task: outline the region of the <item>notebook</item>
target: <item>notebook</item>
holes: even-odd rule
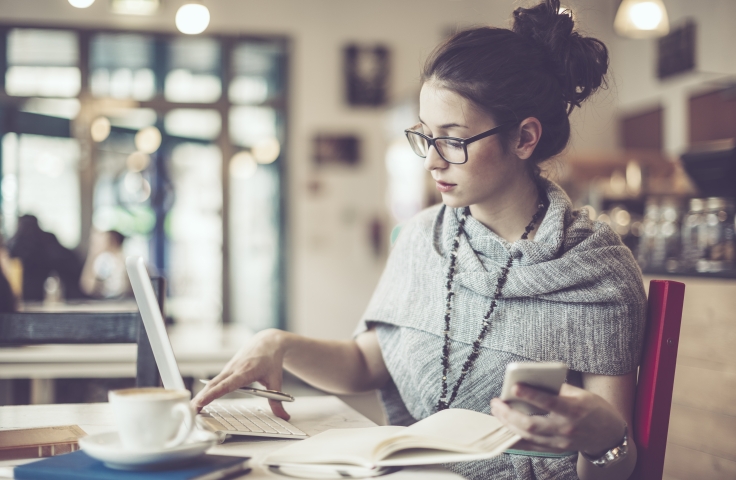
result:
[[[332,469],[339,465],[374,470],[381,467],[427,465],[470,461],[486,459],[499,455],[520,440],[519,436],[511,432],[493,416],[465,409],[447,409],[430,416],[408,427],[394,426],[328,430],[297,443],[290,444],[268,455],[262,462],[270,467],[277,468],[302,466],[307,470],[313,470],[317,465]]]
[[[14,479],[28,480],[41,478],[51,480],[189,480],[217,480],[226,478],[246,471],[249,458],[213,455],[205,455],[192,462],[175,469],[159,470],[133,471],[112,469],[107,467],[101,462],[92,458],[82,451],[75,452],[45,459],[19,466],[14,468]]]
[[[0,460],[20,459],[46,457],[68,453],[78,450],[78,439],[87,435],[78,425],[61,426],[36,428],[9,430],[0,430]]]

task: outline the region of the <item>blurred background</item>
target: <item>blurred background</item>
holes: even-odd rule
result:
[[[176,355],[189,360],[187,378],[214,374],[250,333],[272,326],[320,338],[349,338],[386,264],[392,228],[440,199],[420,159],[412,153],[402,131],[416,122],[420,67],[431,50],[450,34],[472,25],[508,26],[513,8],[536,2],[471,0],[0,0],[0,227],[3,239],[0,259],[7,282],[3,308],[27,311],[84,308],[129,308],[132,301],[123,262],[126,255],[143,255],[151,273],[167,278],[166,317],[171,326]],[[577,207],[614,227],[640,263],[646,278],[675,278],[687,285],[666,471],[671,478],[736,478],[736,362],[730,352],[736,336],[736,236],[733,231],[736,190],[736,29],[736,3],[730,0],[574,0],[562,3],[582,33],[600,38],[611,51],[610,86],[572,114],[573,136],[568,150],[545,165],[545,173],[564,187]],[[0,348],[0,403],[94,401],[130,376],[131,351],[103,361],[100,352],[69,360],[55,375],[41,372],[49,357]],[[80,365],[107,361],[105,372]]]

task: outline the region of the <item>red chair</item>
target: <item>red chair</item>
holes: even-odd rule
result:
[[[650,284],[648,300],[648,316],[642,360],[639,370],[635,403],[633,436],[637,446],[638,456],[636,467],[629,480],[662,480],[671,404],[685,287],[683,283],[673,281],[653,280]]]

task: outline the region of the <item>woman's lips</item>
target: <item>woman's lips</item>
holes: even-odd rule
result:
[[[442,193],[444,193],[448,192],[453,189],[456,185],[457,184],[452,184],[439,181],[436,181],[436,186],[438,190]]]

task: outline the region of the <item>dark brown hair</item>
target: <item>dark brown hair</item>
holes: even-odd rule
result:
[[[539,163],[562,152],[568,143],[570,135],[569,114],[601,86],[605,87],[608,64],[608,50],[602,42],[594,38],[584,37],[574,30],[574,22],[570,12],[560,10],[560,0],[547,0],[530,8],[517,8],[513,13],[514,21],[512,29],[480,27],[459,32],[437,47],[427,60],[422,73],[423,82],[432,81],[459,94],[474,103],[493,117],[498,124],[516,123],[528,117],[535,117],[541,122],[543,132],[529,164],[534,175],[539,173]]]

